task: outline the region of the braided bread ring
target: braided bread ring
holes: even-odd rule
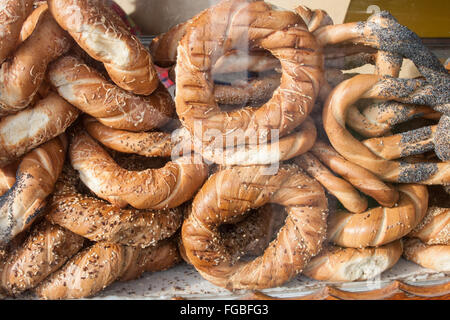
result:
[[[343,156],[348,160],[357,164],[369,170],[385,181],[404,183],[443,184],[448,184],[450,181],[450,163],[446,162],[438,163],[417,163],[413,164],[397,161],[386,160],[376,155],[361,142],[354,138],[351,134],[345,127],[347,109],[355,102],[361,98],[394,99],[388,90],[396,90],[392,88],[393,83],[391,79],[385,78],[375,75],[367,75],[361,74],[343,82],[335,88],[325,104],[323,112],[323,120],[325,130],[333,147]]]
[[[378,247],[372,248],[342,248],[332,246],[324,250],[317,256],[312,259],[308,264],[303,273],[307,276],[316,280],[323,281],[349,281],[366,280],[374,278],[383,272],[395,265],[402,256],[403,248],[401,240],[400,240]]]
[[[24,22],[33,9],[33,4],[34,0],[0,0],[0,63],[3,63],[5,59],[9,56],[16,47],[19,36]]]
[[[0,167],[5,165],[15,160],[33,149],[65,132],[68,127],[77,119],[80,112],[55,93],[51,93],[46,97],[39,101],[33,106],[14,115],[6,116],[0,120]]]
[[[16,176],[16,181],[11,189],[8,190],[4,195],[0,197],[0,247],[9,242],[15,235],[28,228],[41,213],[48,195],[53,191],[57,178],[61,172],[66,153],[67,143],[65,136],[62,135],[44,144],[25,155],[20,164]]]
[[[3,63],[0,70],[0,116],[20,111],[30,104],[42,83],[48,64],[69,50],[71,43],[69,37],[58,25],[51,16],[49,12],[47,11],[41,15],[36,27],[32,34],[19,47],[11,58]]]
[[[398,187],[400,193],[400,197],[396,206],[392,208],[380,207],[373,208],[361,214],[354,214],[344,211],[338,211],[330,215],[328,223],[328,240],[337,245],[344,247],[361,248],[371,246],[380,246],[401,238],[413,230],[425,216],[428,205],[428,192],[426,186],[420,185],[405,184]]]
[[[419,238],[424,244],[431,245],[439,244],[444,245],[450,245],[450,208],[430,207],[425,217],[413,231],[406,236],[410,237]]]
[[[325,239],[327,210],[327,201],[322,187],[295,166],[283,165],[275,175],[265,175],[263,166],[233,167],[213,174],[199,191],[193,201],[192,210],[182,226],[182,239],[187,257],[204,278],[219,286],[232,290],[237,289],[252,289],[273,287],[281,285],[300,272],[311,258],[319,252]],[[267,203],[275,203],[285,206],[288,214],[285,224],[278,234],[277,239],[270,243],[263,255],[249,262],[238,261],[234,266],[229,264],[231,253],[226,250],[218,233],[218,227],[224,223],[232,223],[241,217],[244,212],[261,206]]]
[[[99,197],[119,207],[124,207],[129,204],[138,209],[159,209],[174,208],[189,200],[201,186],[207,177],[207,167],[204,163],[194,164],[194,156],[182,157],[167,163],[162,169],[149,169],[137,172],[125,170],[116,164],[106,151],[85,132],[80,132],[74,137],[69,151],[72,165],[80,174],[81,181]]]
[[[111,284],[116,281],[125,281],[137,278],[144,272],[153,272],[168,269],[180,261],[175,241],[164,241],[154,246],[143,249],[138,247],[131,247],[103,242],[99,242],[80,252],[60,269],[52,274],[35,289],[36,294],[42,299],[56,300],[57,299],[77,299],[92,296]]]
[[[44,221],[36,226],[20,247],[9,255],[5,263],[4,268],[1,274],[1,286],[8,291],[9,294],[14,295],[35,287],[49,275],[59,269],[65,262],[82,249],[84,243],[84,239],[61,227],[60,227]]]
[[[76,185],[79,180],[73,171],[66,169],[56,184],[54,193],[48,204],[48,213],[44,218],[92,241],[104,241],[131,246],[147,247],[154,245],[159,241],[173,235],[182,224],[182,211],[178,208],[169,210],[153,211],[146,211],[121,209],[90,196],[81,194],[77,190]]]
[[[136,132],[149,130],[162,126],[168,122],[174,111],[174,104],[170,95],[161,83],[158,88],[151,96],[145,97],[135,95],[124,90],[109,82],[96,70],[88,66],[79,58],[72,56],[66,56],[61,58],[52,64],[49,69],[49,79],[51,83],[62,97],[76,107],[94,117],[106,126]]]
[[[211,142],[204,133],[213,130],[221,133],[225,146],[235,145],[235,139],[230,139],[234,131],[242,129],[244,137],[257,137],[259,141],[269,138],[272,129],[279,129],[279,137],[282,137],[302,123],[311,111],[319,91],[320,83],[323,77],[323,55],[314,38],[309,32],[299,16],[292,12],[271,10],[269,6],[263,2],[250,2],[242,0],[224,1],[200,14],[191,22],[191,26],[178,47],[176,79],[176,106],[179,117],[185,127],[200,140],[207,144]],[[283,73],[280,87],[275,92],[271,100],[257,109],[247,107],[238,111],[222,112],[215,101],[211,70],[217,59],[229,50],[243,46],[248,47],[249,42],[254,47],[259,47],[268,50],[281,61]],[[199,130],[193,130],[196,122],[201,125]]]
[[[406,259],[411,261],[423,267],[435,270],[441,272],[450,272],[450,245],[427,245],[423,243],[418,239],[409,239],[405,241],[403,255]]]
[[[383,206],[392,207],[398,201],[398,193],[396,189],[387,185],[369,171],[345,159],[341,156],[329,145],[321,141],[317,141],[310,151],[314,155],[334,172],[341,176],[362,192],[370,196]]]
[[[50,10],[58,23],[64,29],[72,36],[81,48],[93,58],[104,63],[106,69],[113,82],[125,90],[142,95],[149,95],[159,86],[159,80],[150,55],[146,49],[135,36],[131,34],[122,21],[111,11],[103,0],[94,1],[86,0],[69,0],[65,1],[49,0],[48,3]]]

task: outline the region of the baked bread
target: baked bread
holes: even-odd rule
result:
[[[64,134],[49,141],[25,155],[21,161],[16,174],[16,181],[12,187],[4,194],[0,198],[0,247],[6,245],[14,236],[27,229],[34,221],[38,217],[42,214],[48,196],[53,192],[54,186],[62,169],[65,158],[67,142]]]
[[[65,132],[68,127],[76,120],[80,112],[74,107],[61,98],[58,94],[52,92],[47,96],[39,101],[33,106],[21,111],[16,114],[7,116],[0,119],[0,167],[12,162],[40,145],[56,137]]]
[[[56,89],[60,96],[82,111],[94,117],[103,124],[112,128],[136,132],[147,131],[162,126],[168,122],[175,111],[173,99],[161,83],[157,90],[147,97],[135,95],[120,88],[107,80],[95,69],[87,65],[80,58],[73,56],[66,56],[59,59],[50,66],[48,76],[50,82]]]
[[[131,33],[123,22],[109,7],[106,0],[71,0],[65,1],[49,0],[48,4],[51,12],[60,26],[72,36],[81,48],[88,53],[91,57],[104,63],[106,69],[113,82],[123,89],[141,95],[149,95],[155,91],[160,83],[150,54],[138,39]]]
[[[439,272],[450,272],[450,245],[427,245],[423,243],[418,239],[409,239],[405,241],[405,247],[403,255],[406,259],[411,261],[425,268],[432,269]]]

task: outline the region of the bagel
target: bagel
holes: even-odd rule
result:
[[[186,34],[179,43],[178,50],[176,72],[176,107],[178,116],[185,127],[198,139],[207,145],[212,143],[211,131],[220,133],[225,147],[235,145],[235,137],[255,137],[259,140],[270,140],[271,130],[279,130],[279,137],[283,137],[305,121],[312,109],[317,96],[323,76],[323,55],[313,36],[307,29],[299,16],[292,12],[272,10],[270,6],[262,1],[256,2],[241,0],[227,0],[206,10],[192,20]],[[238,110],[226,112],[221,110],[215,101],[211,71],[217,60],[227,51],[243,47],[251,50],[255,48],[267,50],[281,62],[282,70],[281,84],[269,101],[257,109],[248,107]],[[193,130],[196,125],[200,130]]]
[[[0,116],[17,112],[25,108],[30,104],[42,83],[49,63],[57,58],[69,50],[72,43],[69,36],[62,30],[54,20],[47,10],[39,16],[39,22],[36,23],[36,27],[33,32],[18,48],[11,57],[1,65],[0,72]]]
[[[425,217],[416,227],[412,232],[407,235],[408,237],[419,238],[424,244],[429,245],[434,245],[438,244],[443,245],[450,245],[450,208],[434,207],[429,207],[428,211]]]
[[[136,37],[132,35],[124,23],[108,6],[107,1],[103,0],[70,0],[62,2],[57,0],[48,0],[48,4],[51,12],[60,26],[72,36],[81,48],[93,58],[104,63],[106,69],[113,82],[123,89],[141,95],[149,95],[156,90],[159,84],[158,76],[149,53]]]
[[[65,262],[82,249],[84,243],[84,239],[59,226],[44,221],[36,226],[17,249],[10,254],[5,262],[3,270],[1,274],[1,286],[11,295],[16,295],[26,290],[33,288],[42,281],[49,275],[63,266]]]
[[[182,213],[180,208],[168,210],[152,211],[121,209],[113,206],[103,201],[77,190],[77,186],[80,182],[73,168],[65,168],[56,184],[55,191],[48,202],[48,212],[45,217],[50,222],[61,226],[80,236],[96,242],[105,241],[111,243],[116,243],[124,245],[146,247],[154,245],[159,241],[167,238],[173,235],[181,225],[182,219]]]
[[[164,241],[152,247],[144,248],[123,246],[118,244],[112,244],[105,242],[98,242],[80,252],[72,258],[61,268],[52,274],[46,279],[34,290],[38,297],[46,300],[69,299],[78,299],[92,296],[111,284],[116,281],[126,281],[138,278],[143,272],[153,272],[167,269],[175,265],[180,260],[175,241]]]
[[[33,11],[33,4],[34,0],[1,0],[0,5],[1,8],[0,13],[0,63],[3,63],[6,58],[13,52],[16,47],[23,24],[28,16]]]
[[[0,246],[4,246],[15,236],[29,227],[36,218],[40,216],[46,203],[46,199],[52,192],[57,179],[61,172],[66,153],[67,143],[65,135],[62,135],[49,141],[25,155],[21,161],[16,174],[16,181],[12,187],[4,194],[0,198]]]
[[[358,249],[356,248],[344,248],[331,246],[325,249],[317,256],[312,259],[308,264],[303,273],[308,277],[316,280],[323,281],[342,282],[368,280],[376,277],[396,264],[402,255],[403,249],[401,240],[396,241],[379,247]]]
[[[328,240],[333,243],[341,247],[362,248],[370,246],[380,246],[391,242],[401,238],[411,232],[420,222],[426,214],[428,205],[428,192],[426,187],[422,185],[405,184],[398,187],[400,195],[398,203],[393,208],[381,207],[372,208],[363,213],[355,214],[344,211],[337,211],[330,215],[328,223]]]
[[[418,239],[409,239],[405,241],[405,247],[403,255],[406,259],[411,261],[425,268],[432,269],[436,271],[443,272],[450,272],[450,245],[427,245],[423,243]]]
[[[68,127],[77,119],[80,112],[55,93],[51,93],[46,97],[39,101],[33,106],[14,115],[10,115],[0,119],[0,167],[5,165],[17,159],[42,144],[56,137],[65,132]]]
[[[168,92],[161,83],[158,88],[151,96],[145,97],[135,95],[120,88],[106,80],[99,72],[87,65],[79,58],[72,56],[66,56],[57,60],[50,66],[48,76],[51,83],[56,89],[61,97],[82,111],[96,118],[105,125],[113,128],[136,132],[150,130],[162,126],[168,122],[174,111],[174,103]]]
[[[336,151],[348,160],[361,166],[367,169],[385,181],[403,183],[439,184],[444,185],[450,183],[450,173],[449,162],[440,162],[408,163],[400,161],[385,160],[372,152],[369,148],[352,136],[352,135],[346,128],[346,113],[350,106],[360,98],[396,99],[387,92],[390,91],[397,96],[410,93],[408,88],[412,89],[414,85],[421,85],[414,80],[405,80],[405,85],[402,90],[395,93],[393,91],[395,81],[399,81],[402,79],[383,78],[377,75],[365,75],[361,74],[343,82],[336,87],[325,103],[323,111],[323,117],[324,127],[330,141]],[[412,86],[406,86],[407,83]]]
[[[208,167],[203,163],[196,164],[194,156],[185,156],[169,162],[162,169],[149,169],[141,171],[129,171],[119,166],[100,145],[96,142],[85,132],[77,133],[71,143],[69,154],[72,166],[79,172],[81,179],[86,186],[99,197],[108,201],[114,205],[122,208],[129,204],[138,209],[165,209],[174,208],[189,200],[201,186],[207,177]]]
[[[187,258],[202,276],[214,284],[231,290],[242,289],[259,289],[279,286],[298,274],[306,265],[309,260],[320,251],[326,233],[327,199],[321,186],[294,165],[282,165],[275,175],[265,175],[265,166],[234,167],[220,171],[210,176],[193,200],[192,209],[183,224],[181,234],[183,245]],[[262,255],[250,261],[239,261],[233,264],[230,263],[233,252],[224,247],[224,242],[218,231],[221,224],[239,221],[247,210],[258,208],[267,203],[275,203],[285,206],[288,216],[276,239],[270,243]]]

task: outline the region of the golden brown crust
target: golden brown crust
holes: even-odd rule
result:
[[[322,246],[326,230],[327,202],[323,189],[317,182],[309,177],[295,165],[281,166],[276,175],[265,175],[265,166],[234,167],[220,171],[212,175],[197,194],[192,203],[192,209],[182,226],[182,239],[187,257],[203,277],[217,285],[231,290],[265,288],[281,285],[300,272],[305,266],[311,257],[318,253]],[[278,233],[277,239],[271,242],[262,255],[249,262],[239,261],[233,265],[229,264],[231,253],[224,246],[218,231],[220,224],[238,222],[244,213],[251,209],[257,208],[267,203],[275,203],[285,206],[288,214],[285,224]]]
[[[405,241],[403,256],[407,259],[426,268],[432,269],[436,271],[443,272],[450,272],[450,245],[427,245],[423,243],[418,239],[409,239]]]
[[[80,132],[74,137],[69,150],[72,165],[79,173],[82,181],[99,197],[119,207],[124,207],[129,204],[137,209],[159,209],[174,208],[189,200],[201,186],[207,177],[207,166],[201,161],[197,164],[194,156],[185,156],[169,162],[161,169],[149,169],[141,171],[129,171],[121,167],[110,157],[108,153],[85,132]]]
[[[419,238],[424,244],[431,245],[439,244],[442,245],[450,245],[450,208],[434,207],[429,207],[429,208],[427,213],[423,220],[416,226],[412,232],[407,235],[408,237]]]
[[[31,35],[20,45],[11,58],[3,63],[0,70],[0,77],[2,80],[0,83],[0,116],[17,112],[29,105],[44,79],[44,77],[48,64],[69,50],[71,45],[70,37],[62,30],[54,20],[48,11],[47,11],[40,16],[39,22]]]
[[[398,201],[398,191],[385,183],[369,171],[362,167],[348,161],[337,153],[330,145],[322,141],[317,141],[310,151],[314,155],[334,172],[341,176],[359,190],[375,199],[379,203],[384,206],[391,207]]]
[[[56,137],[65,132],[68,127],[78,118],[79,111],[55,93],[52,93],[37,102],[34,106],[21,111],[14,115],[10,115],[0,119],[0,166],[3,166],[13,161],[42,144]]]
[[[36,226],[25,240],[23,244],[9,255],[1,275],[1,285],[9,294],[14,295],[18,294],[26,290],[33,288],[42,281],[49,275],[60,268],[65,262],[82,249],[84,243],[84,239],[63,228],[44,221]]]
[[[179,262],[179,255],[174,241],[167,241],[159,244],[153,247],[149,247],[144,249],[136,247],[130,247],[102,242],[95,243],[90,247],[82,251],[74,257],[60,269],[51,275],[36,288],[35,292],[42,299],[54,300],[59,299],[74,299],[88,297],[94,295],[117,280],[128,280],[136,278],[146,271],[157,271],[169,268]]]
[[[62,2],[57,0],[48,1],[50,10],[57,21],[91,57],[104,63],[105,67],[114,83],[126,90],[141,95],[149,95],[159,86],[159,80],[149,53],[139,40],[129,31],[112,10],[108,9],[108,4],[103,0],[70,0]]]
[[[34,9],[24,22],[22,26],[17,44],[18,45],[19,45],[23,42],[31,35],[38,24],[40,20],[42,15],[48,10],[48,6],[46,2],[42,3],[43,2],[39,2],[37,7],[38,8]]]
[[[33,9],[33,4],[34,0],[1,0],[0,21],[0,63],[2,63],[13,51],[16,47],[19,36],[24,22]]]
[[[361,74],[343,82],[335,88],[325,104],[323,112],[324,127],[332,145],[346,159],[363,167],[374,173],[384,181],[404,183],[440,184],[444,185],[450,183],[450,171],[448,162],[426,163],[418,163],[412,164],[399,161],[386,160],[375,154],[361,142],[356,139],[352,135],[346,128],[346,112],[352,104],[361,98],[376,98],[386,100],[394,98],[387,90],[393,90],[396,79],[384,78],[377,75],[365,75]],[[411,87],[416,86],[410,89],[415,90],[420,83],[412,81],[408,83]],[[408,87],[406,83],[402,90],[409,91]]]
[[[217,148],[213,145],[206,146],[196,139],[192,137],[186,129],[182,130],[181,135],[193,140],[193,146],[196,151],[209,161],[225,166],[240,165],[261,165],[277,163],[291,159],[308,151],[313,146],[317,136],[317,130],[313,120],[308,117],[305,121],[290,134],[283,137],[278,140],[267,143],[252,144],[222,149],[223,148]]]
[[[308,152],[296,158],[294,162],[298,165],[310,175],[317,180],[333,195],[340,201],[345,208],[351,212],[358,213],[364,212],[367,208],[368,204],[367,199],[361,196],[357,190],[348,182],[336,176],[325,166],[313,154]]]
[[[147,97],[135,95],[122,89],[106,80],[99,72],[84,63],[80,58],[72,56],[64,56],[49,67],[49,80],[63,98],[84,112],[94,117],[106,126],[136,132],[150,130],[162,126],[167,123],[174,112],[174,102],[168,92],[161,83],[157,90],[151,95]]]
[[[321,50],[299,16],[292,12],[272,10],[264,1],[252,2],[241,0],[223,1],[194,18],[187,33],[180,42],[178,49],[176,80],[177,92],[176,101],[177,113],[184,126],[200,140],[207,144],[211,143],[211,137],[203,135],[207,130],[214,129],[221,133],[223,142],[234,146],[235,140],[230,138],[236,130],[240,130],[242,136],[264,138],[270,137],[270,129],[278,129],[280,138],[284,136],[303,122],[312,110],[323,76],[323,56]],[[228,46],[236,43],[235,47],[258,48],[266,49],[281,61],[283,75],[280,86],[275,92],[271,100],[257,109],[248,108],[227,112],[221,110],[215,101],[211,73],[212,68],[219,57],[229,50]],[[201,124],[201,130],[194,130],[194,123]]]
[[[24,156],[17,171],[15,184],[0,198],[0,244],[2,246],[9,242],[15,235],[28,228],[41,213],[45,204],[46,197],[53,191],[54,187],[62,168],[66,152],[67,142],[64,134],[40,146]]]
[[[328,240],[342,247],[362,248],[370,246],[380,246],[401,238],[413,230],[425,216],[428,206],[428,192],[426,186],[409,184],[399,185],[400,197],[398,203],[393,208],[381,207],[372,208],[361,214],[354,214],[344,211],[338,211],[331,214],[328,223]]]
[[[3,196],[5,192],[9,190],[14,184],[16,180],[16,172],[18,167],[20,163],[19,159],[18,161],[13,162],[10,164],[1,168],[0,169],[0,196]]]
[[[316,280],[323,281],[346,281],[367,280],[376,277],[396,264],[402,255],[403,249],[401,240],[400,240],[381,246],[373,248],[344,248],[332,246],[326,248],[318,255],[312,259],[305,269],[303,273],[307,276]]]
[[[84,126],[89,134],[91,136],[99,142],[111,149],[119,152],[131,154],[138,154],[147,157],[170,157],[172,154],[173,148],[182,141],[175,138],[172,134],[164,132],[131,132],[109,128],[99,122],[94,118],[90,117],[84,117],[83,122]]]
[[[81,183],[75,171],[71,168],[65,167],[61,176],[55,186],[55,191],[48,202],[48,213],[44,218],[92,241],[103,241],[130,246],[148,247],[154,245],[159,241],[167,238],[173,235],[181,225],[183,216],[180,208],[156,211],[124,209],[120,209],[94,197],[82,193],[77,190],[77,185]]]

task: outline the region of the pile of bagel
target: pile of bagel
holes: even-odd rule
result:
[[[183,262],[192,265],[207,281],[230,290],[279,287],[300,274],[322,281],[352,281],[373,279],[405,258],[424,267],[450,273],[450,189],[450,73],[422,43],[419,37],[384,11],[363,22],[335,25],[326,12],[300,6],[293,11],[278,10],[261,0],[224,0],[154,39],[146,49],[105,0],[0,0],[0,293],[13,297],[29,291],[42,299],[73,299],[93,296],[114,282],[137,279],[145,272],[159,272]],[[412,61],[422,76],[413,79],[398,78],[404,58]],[[157,75],[165,67],[176,88],[174,98]],[[347,71],[370,63],[375,66],[373,74],[357,74]]]

